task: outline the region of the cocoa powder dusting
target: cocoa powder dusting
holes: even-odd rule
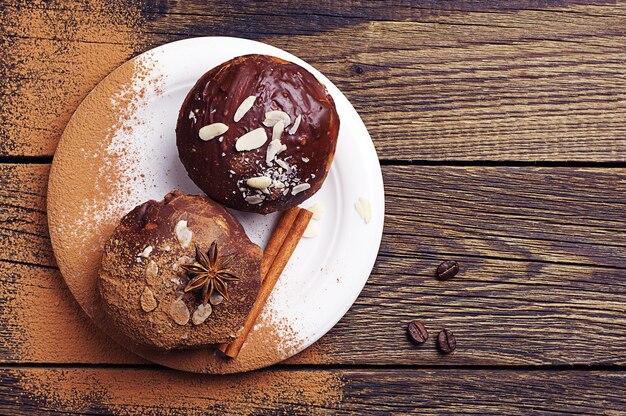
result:
[[[269,370],[229,376],[207,376],[169,371],[156,371],[149,369],[101,369],[96,371],[87,369],[34,369],[26,371],[11,370],[9,375],[16,378],[21,388],[18,398],[21,402],[35,402],[40,406],[70,413],[89,412],[98,409],[100,413],[155,415],[185,414],[190,415],[223,414],[249,415],[258,413],[261,409],[274,413],[310,412],[314,409],[329,408],[336,409],[342,399],[343,382],[337,373],[323,370],[295,371],[281,371]]]
[[[122,0],[89,0],[78,3],[68,3],[57,4],[37,0],[33,1],[16,1],[0,9],[0,18],[3,28],[1,37],[3,52],[0,57],[0,105],[3,109],[0,125],[0,154],[39,155],[52,154],[64,128],[76,107],[91,89],[111,71],[141,49],[143,41],[140,29],[142,22],[141,14],[136,8],[124,6]],[[36,137],[46,137],[40,141]]]
[[[285,359],[300,349],[303,341],[299,338],[289,322],[275,319],[270,312],[264,311],[258,319],[239,355],[236,359],[228,359],[223,357],[220,352],[212,347],[190,350],[157,351],[137,345],[116,330],[106,318],[102,310],[95,308],[93,317],[100,327],[116,341],[139,355],[157,363],[176,369],[199,373],[226,374],[249,371],[265,367]]]

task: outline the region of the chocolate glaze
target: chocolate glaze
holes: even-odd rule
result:
[[[218,204],[203,196],[185,195],[178,191],[172,191],[161,201],[150,200],[130,211],[122,220],[105,246],[98,281],[99,302],[116,329],[138,344],[154,349],[165,350],[200,347],[221,342],[231,342],[236,337],[256,299],[260,286],[260,273],[261,249],[250,241],[236,218]],[[169,305],[181,296],[192,315],[201,302],[196,292],[181,295],[188,278],[184,272],[174,270],[173,266],[182,256],[195,257],[195,245],[206,251],[213,241],[217,242],[221,254],[236,254],[228,269],[241,279],[228,285],[228,298],[213,308],[213,312],[204,323],[196,326],[190,321],[185,325],[177,325],[169,314]],[[175,233],[175,226],[181,220],[186,220],[188,228],[194,233],[191,244],[187,248],[182,247]],[[141,309],[140,295],[147,286],[153,293],[159,305],[153,312],[146,312]],[[147,276],[146,270],[151,261],[158,266],[157,276]],[[137,256],[148,246],[153,247],[147,259]]]
[[[262,55],[248,55],[235,58],[212,69],[202,76],[186,97],[180,111],[176,130],[179,155],[191,178],[207,195],[225,205],[237,209],[265,214],[297,205],[319,190],[328,172],[334,156],[339,128],[339,119],[333,100],[324,87],[313,75],[298,65],[273,57]],[[281,141],[288,148],[276,157],[289,165],[290,169],[279,168],[276,162],[266,164],[266,152],[272,137],[272,128],[264,126],[265,113],[273,110],[285,111],[290,117],[291,122],[282,134]],[[236,150],[235,143],[240,136],[260,127],[264,128],[268,138],[267,142],[258,149],[240,152]],[[285,183],[286,188],[269,187],[267,194],[246,186],[246,178],[268,176]],[[199,130],[204,126],[217,122],[226,124],[229,128],[221,140],[217,138],[207,141],[199,139]],[[244,100],[253,95],[257,97],[253,106],[237,124],[233,121],[234,114]],[[300,183],[309,183],[311,188],[292,196],[292,187]],[[246,203],[245,196],[260,195],[265,199],[259,204]],[[299,114],[303,117],[296,132],[292,136],[288,133]]]

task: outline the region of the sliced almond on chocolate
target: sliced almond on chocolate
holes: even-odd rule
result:
[[[264,201],[264,198],[262,196],[258,195],[253,195],[245,197],[245,201],[253,205],[259,204]]]
[[[279,120],[273,127],[272,132],[272,141],[280,141],[285,125],[283,120]]]
[[[289,129],[288,133],[289,135],[293,135],[297,130],[298,129],[302,119],[302,115],[298,115],[295,120],[293,126]]]
[[[286,145],[282,144],[279,140],[272,140],[268,146],[267,150],[266,159],[266,163],[270,163],[278,154],[287,149]]]
[[[212,313],[212,308],[211,304],[207,303],[206,305],[204,304],[199,305],[197,309],[194,312],[192,316],[192,323],[195,325],[199,325],[203,323]]]
[[[295,195],[308,189],[312,186],[311,185],[307,183],[301,183],[301,184],[294,186],[291,192],[291,194],[295,196]]]
[[[277,110],[273,110],[275,111],[270,111],[265,113],[265,119],[262,123],[267,127],[272,127],[276,125],[279,121],[283,121],[285,127],[291,123],[291,119],[289,115],[283,111]]]
[[[213,292],[210,297],[209,300],[209,302],[213,305],[218,305],[223,302],[224,298],[223,296],[216,292]]]
[[[189,310],[184,302],[180,298],[171,304],[168,312],[171,318],[179,325],[185,325],[189,322],[190,314]]]
[[[264,128],[261,127],[251,131],[238,138],[235,145],[237,151],[244,151],[253,150],[262,146],[267,140],[267,135]]]
[[[145,272],[146,281],[150,284],[157,284],[159,280],[158,277],[158,266],[155,261],[151,260],[150,260],[146,269]]]
[[[180,220],[175,227],[175,233],[177,238],[179,242],[183,248],[187,248],[190,244],[192,240],[193,233],[187,226],[187,220]]]
[[[140,299],[140,303],[141,307],[144,312],[151,312],[156,309],[158,305],[157,301],[154,296],[153,292],[147,287],[145,287],[141,295]]]
[[[234,122],[239,122],[242,118],[252,107],[257,97],[255,96],[249,96],[243,101],[237,109],[235,113],[233,118]]]
[[[284,161],[280,159],[276,159],[276,163],[281,167],[286,170],[288,170],[290,168],[289,164]]]
[[[229,128],[226,124],[220,123],[213,123],[203,127],[199,131],[199,138],[205,141],[208,141],[225,133]]]
[[[176,273],[177,272],[181,270],[181,265],[186,265],[193,264],[194,260],[194,259],[188,256],[185,255],[180,257],[173,263],[172,264],[172,271],[173,269]]]
[[[153,251],[153,247],[149,245],[150,246],[145,247],[143,251],[138,254],[138,257],[148,258],[152,251]]]
[[[153,277],[158,275],[158,267],[157,263],[153,260],[150,260],[146,269],[146,276],[149,277]]]
[[[272,184],[272,180],[270,177],[264,176],[260,176],[262,177],[257,177],[251,178],[246,181],[246,183],[248,186],[253,188],[262,190],[267,188]]]

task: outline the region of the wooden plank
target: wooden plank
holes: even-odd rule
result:
[[[382,3],[349,2],[353,6],[322,6],[310,1],[295,9],[275,2],[250,8],[200,2],[177,2],[170,7],[120,10],[32,8],[22,7],[20,19],[4,8],[5,35],[9,35],[7,52],[0,63],[3,82],[0,102],[5,112],[18,114],[5,115],[0,128],[0,155],[52,155],[63,127],[78,102],[109,71],[133,55],[163,43],[192,36],[226,35],[257,38],[303,57],[331,78],[346,94],[362,116],[373,137],[382,160],[424,160],[571,161],[622,162],[626,160],[626,123],[623,117],[626,107],[626,78],[622,75],[626,59],[622,46],[626,43],[626,4],[581,5],[576,2],[519,2],[512,3],[436,2],[424,5],[383,8]],[[54,96],[54,103],[37,99],[48,94]],[[66,33],[59,30],[71,23],[77,28]],[[71,79],[73,88],[60,88]]]
[[[524,414],[621,414],[626,406],[626,373],[610,371],[561,371],[461,370],[453,369],[421,370],[417,369],[377,370],[347,369],[325,370],[267,370],[235,376],[210,377],[155,369],[78,369],[16,368],[1,370],[0,395],[0,412],[15,415],[51,414],[185,414],[190,415],[213,414],[236,415],[291,414],[324,415],[413,413],[428,414],[475,414],[479,415]]]
[[[479,365],[580,364],[626,364],[626,290],[626,216],[626,169],[527,168],[523,167],[383,167],[387,209],[385,233],[375,269],[357,302],[339,324],[311,349],[292,359],[291,363]],[[45,235],[42,213],[29,222],[22,219],[34,211],[44,211],[46,165],[0,165],[3,193],[0,203],[0,227],[11,228],[11,237],[0,237],[0,289],[3,301],[0,311],[0,360],[4,362],[79,363],[134,362],[133,358],[118,351],[112,355],[69,297],[55,268],[47,237],[33,242],[28,230],[37,229]],[[406,324],[415,317],[424,320],[431,332],[431,338],[425,346],[415,347],[406,338]],[[433,343],[438,330],[444,326],[456,333],[460,348],[450,356],[441,356]],[[444,283],[434,279],[434,270],[440,262],[449,258],[461,262],[460,276]],[[29,253],[34,243],[45,255]],[[70,330],[76,336],[70,341],[64,337]]]
[[[515,0],[511,1],[495,0],[486,0],[481,2],[462,0],[411,2],[399,0],[352,0],[348,2],[317,2],[313,0],[304,0],[299,2],[296,8],[290,0],[274,0],[271,5],[243,0],[216,1],[188,0],[181,4],[159,0],[144,0],[139,6],[142,14],[147,16],[156,15],[186,14],[205,15],[214,14],[218,11],[225,15],[236,13],[257,15],[262,19],[266,16],[286,16],[306,14],[313,19],[319,17],[353,19],[365,19],[374,21],[395,20],[415,20],[430,16],[450,15],[459,12],[482,12],[491,13],[501,11],[517,12],[527,10],[556,11],[567,6],[584,5],[609,5],[616,3],[609,0]],[[3,0],[1,7],[9,8],[59,10],[77,12],[105,9],[111,5],[121,6],[125,0],[113,0],[106,3],[87,0],[54,0],[43,3],[35,3],[22,0]],[[208,2],[212,7],[206,7]]]
[[[48,231],[45,199],[47,188],[48,176],[50,165],[46,164],[38,165],[0,165],[0,198],[3,202],[0,211],[0,259],[5,261],[32,263],[49,267],[56,266],[50,243]]]

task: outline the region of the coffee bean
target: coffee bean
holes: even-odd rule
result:
[[[436,275],[438,279],[443,280],[447,280],[455,276],[459,271],[459,264],[455,261],[446,261],[442,263],[437,267]]]
[[[445,354],[451,353],[455,350],[456,346],[456,340],[452,332],[446,329],[442,329],[438,335],[438,346],[441,352]]]
[[[426,328],[422,322],[417,320],[412,320],[408,325],[408,330],[411,340],[418,344],[424,343],[428,338],[428,332]]]

